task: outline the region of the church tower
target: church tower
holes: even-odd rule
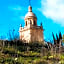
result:
[[[21,40],[27,43],[32,42],[36,42],[36,41],[40,42],[44,41],[43,38],[43,29],[41,24],[41,26],[37,26],[37,19],[36,15],[32,12],[32,7],[30,5],[28,8],[28,12],[25,16],[24,21],[25,19],[25,26],[23,28],[20,24],[19,35],[20,33],[20,40]]]

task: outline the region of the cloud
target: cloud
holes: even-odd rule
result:
[[[22,10],[21,6],[15,5],[17,6],[9,6],[8,9],[10,10],[17,11],[21,11]]]
[[[43,14],[48,18],[52,19],[53,21],[62,25],[63,27],[64,25],[64,0],[44,0],[46,1],[42,0],[41,1],[41,9],[40,9]]]
[[[12,18],[13,21],[24,20],[24,13],[23,15],[24,8],[18,5],[14,5],[16,6],[8,6],[8,9],[11,11],[13,11]]]
[[[24,16],[16,16],[18,17],[13,17],[12,20],[15,21],[24,20]]]

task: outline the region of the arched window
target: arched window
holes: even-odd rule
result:
[[[32,24],[31,20],[30,19],[30,24]]]
[[[27,20],[26,22],[26,27],[27,25]]]
[[[34,21],[34,25],[36,25],[36,21]]]

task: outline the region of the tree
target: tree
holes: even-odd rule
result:
[[[59,34],[59,39],[62,39],[62,35],[60,31]]]
[[[64,33],[62,37],[62,41],[64,44]]]
[[[52,31],[53,41],[54,39],[54,44],[56,44],[56,40],[54,35]]]
[[[8,37],[8,38],[10,41],[14,40],[12,41],[17,40],[19,39],[17,31],[15,34],[15,29],[11,29],[13,30],[9,30]]]

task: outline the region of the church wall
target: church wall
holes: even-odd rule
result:
[[[39,41],[39,42],[43,41],[43,31],[40,29],[35,29],[31,30],[31,39],[34,43],[34,41]]]
[[[30,42],[31,39],[30,30],[28,30],[20,32],[20,40],[23,40],[25,42]]]
[[[24,29],[21,33],[20,31],[20,39],[24,41],[25,42],[29,42],[27,43],[32,42],[38,41],[41,42],[43,41],[43,30],[41,29],[31,29],[24,31]]]

